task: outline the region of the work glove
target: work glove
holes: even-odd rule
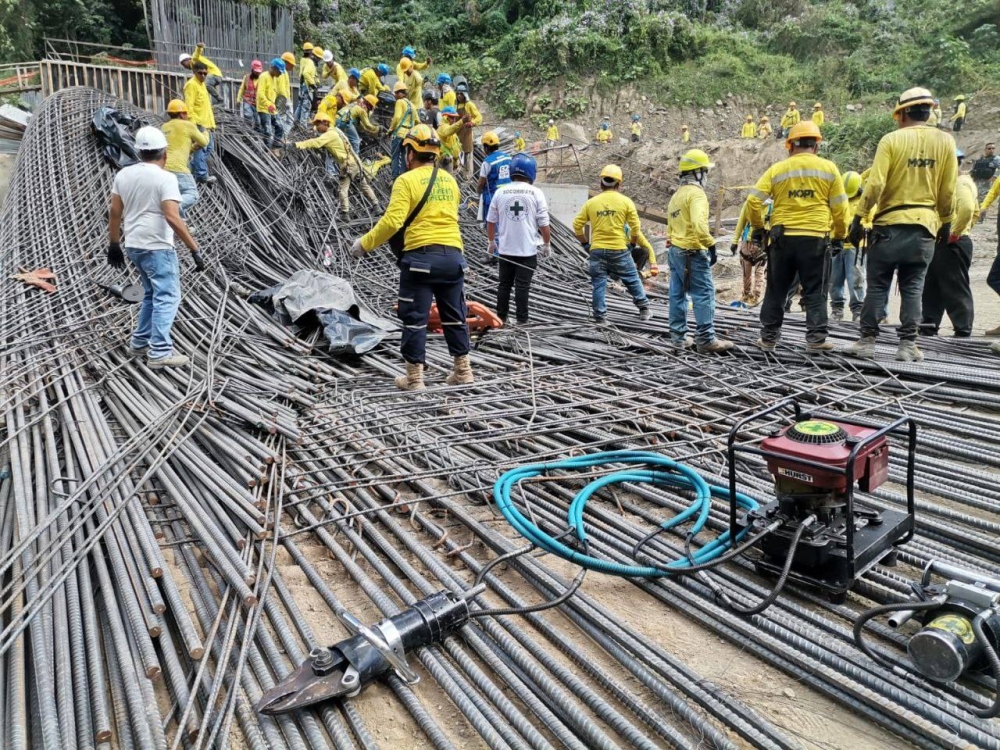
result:
[[[361,243],[361,238],[357,238],[352,245],[350,253],[352,258],[359,259],[363,258],[366,252]]]
[[[765,229],[761,227],[753,230],[751,237],[753,242],[756,244],[763,246],[765,242],[766,234]]]
[[[498,253],[498,245],[496,240],[490,240],[488,244],[488,254],[492,256]]]
[[[836,258],[844,249],[844,244],[843,240],[832,240],[829,246],[831,250],[831,257]]]
[[[940,244],[945,244],[948,240],[951,235],[951,222],[947,222],[942,224],[937,235],[937,242]]]
[[[650,270],[650,276],[654,276],[652,277],[658,276],[659,272],[658,266],[654,264],[655,265],[651,265]]]
[[[958,243],[960,239],[960,235],[951,234],[949,237],[948,242],[953,245]]]
[[[850,241],[856,248],[860,248],[864,238],[864,229],[862,226],[860,217],[855,216],[849,228],[848,237]]]
[[[276,107],[273,105],[268,105],[268,110],[269,114],[274,115],[276,112]]]
[[[551,253],[551,247],[550,243],[545,243],[540,246],[538,252],[538,256],[540,260],[546,260],[550,257]]]
[[[718,259],[715,247],[713,246],[708,249],[710,268],[716,264]]]
[[[110,242],[107,253],[107,261],[109,265],[117,270],[122,270],[125,266],[125,258],[120,243],[116,242]]]
[[[732,256],[736,255],[738,251],[738,243],[733,242],[735,243],[731,243],[730,248],[730,252]]]
[[[582,242],[580,243],[582,247],[586,252],[590,252],[591,248],[591,243],[589,242]]]
[[[202,256],[199,251],[192,251],[191,254],[192,259],[195,265],[195,270],[198,272],[202,272],[206,269],[206,265]]]

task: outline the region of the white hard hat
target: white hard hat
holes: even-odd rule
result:
[[[192,57],[191,55],[186,53],[182,53],[179,57],[179,61],[180,63],[184,63],[186,61],[191,59]]]
[[[323,60],[328,63],[333,61],[334,57],[332,50],[325,50],[323,56]]]
[[[168,145],[165,134],[159,128],[152,126],[144,126],[137,131],[135,138],[136,149],[140,151],[154,151],[166,149]]]
[[[549,119],[548,122],[549,125],[554,124],[554,120],[553,119]]]

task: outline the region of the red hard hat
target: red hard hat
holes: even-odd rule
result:
[[[251,68],[252,72],[260,73],[263,72],[263,63],[258,60],[253,60],[251,64]]]

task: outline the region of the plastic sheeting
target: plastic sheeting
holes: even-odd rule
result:
[[[249,301],[266,307],[277,321],[299,333],[306,334],[321,328],[331,354],[362,354],[374,348],[390,331],[398,329],[394,323],[376,315],[359,304],[349,283],[345,279],[318,271],[300,270],[283,283],[251,295]]]
[[[95,111],[91,124],[92,130],[101,146],[104,157],[117,167],[121,168],[129,166],[138,162],[138,157],[136,151],[133,130],[141,124],[137,119],[109,107],[102,107]]]

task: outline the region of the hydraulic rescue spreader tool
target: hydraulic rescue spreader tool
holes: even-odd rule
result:
[[[796,583],[818,588],[836,596],[843,596],[860,576],[877,563],[894,564],[896,547],[910,540],[914,531],[914,468],[917,438],[916,424],[907,416],[881,427],[873,427],[840,417],[835,419],[813,418],[793,399],[786,399],[741,420],[732,428],[728,440],[730,497],[735,499],[737,487],[736,461],[739,454],[755,454],[763,457],[774,480],[776,500],[739,517],[737,504],[731,501],[730,524],[732,536],[748,530],[751,536],[761,535],[757,544],[762,556],[756,563],[757,572],[786,576]],[[855,488],[868,493],[882,485],[889,476],[889,438],[891,434],[907,435],[906,510],[877,510],[859,506],[855,501]],[[767,417],[793,409],[794,423],[771,432],[757,447],[736,443],[741,434]]]

